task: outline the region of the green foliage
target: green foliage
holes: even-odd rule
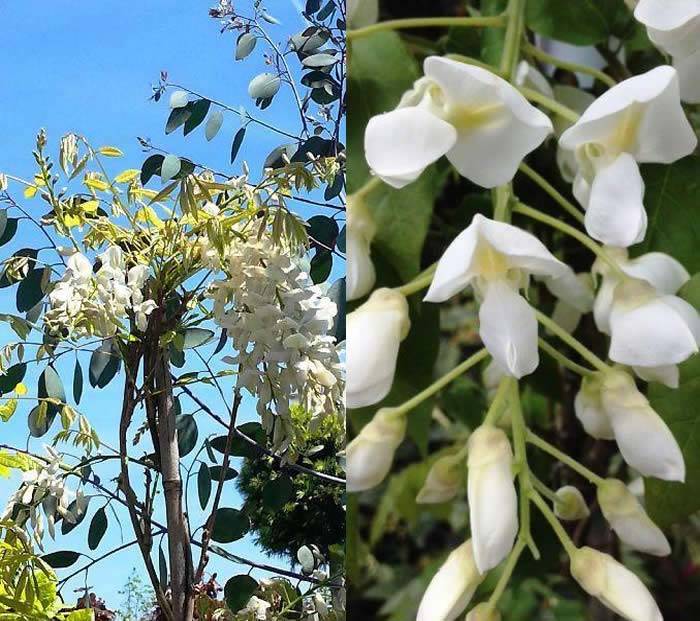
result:
[[[315,544],[325,551],[334,544],[341,543],[345,541],[345,513],[343,509],[343,489],[302,473],[289,471],[284,473],[277,472],[268,458],[249,459],[245,460],[237,481],[237,486],[245,501],[244,508],[251,521],[251,528],[255,535],[256,543],[269,553],[277,555],[285,555],[295,562],[297,550],[304,545]],[[292,414],[297,437],[291,449],[298,456],[297,463],[331,475],[340,476],[344,474],[338,462],[337,453],[342,449],[343,431],[338,422],[327,418],[316,430],[311,423],[310,415],[301,408],[295,407]]]

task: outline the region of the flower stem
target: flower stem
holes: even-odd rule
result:
[[[530,498],[550,524],[552,528],[562,544],[567,553],[571,555],[576,551],[576,547],[561,523],[542,497],[537,491],[531,489]]]
[[[582,464],[557,448],[539,436],[528,430],[526,436],[526,440],[530,443],[546,452],[561,462],[567,465],[593,484],[597,486],[601,485],[604,481],[604,479],[591,471]]]
[[[608,365],[592,352],[573,336],[568,333],[549,317],[545,315],[539,310],[535,310],[538,321],[545,327],[557,336],[557,337],[576,351],[594,367],[600,371],[604,372],[609,370]]]
[[[519,87],[519,91],[529,100],[539,104],[545,107],[551,111],[561,116],[572,123],[576,123],[579,119],[580,115],[574,111],[551,98],[544,95],[535,90],[524,87]]]
[[[559,502],[555,492],[552,490],[543,482],[538,478],[532,474],[532,479],[534,488],[541,494],[553,502]]]
[[[562,207],[580,223],[584,223],[584,215],[581,210],[569,201],[551,184],[542,176],[522,161],[519,167],[520,171],[526,175],[534,182],[538,185],[558,203]]]
[[[449,27],[504,27],[506,23],[505,17],[501,15],[495,16],[463,17],[444,17],[414,18],[391,20],[385,21],[358,29],[347,30],[347,38],[349,42],[378,32],[403,29],[416,28]]]
[[[542,338],[538,338],[538,342],[540,348],[563,366],[584,377],[592,375],[594,371],[580,365],[571,360]]]
[[[609,265],[616,273],[623,280],[627,278],[626,274],[620,269],[616,261],[610,257],[602,247],[585,234],[573,227],[557,219],[529,206],[522,203],[519,203],[513,207],[513,211],[527,216],[533,219],[544,223],[574,238],[585,246]]]
[[[493,400],[482,423],[488,425],[496,424],[503,410],[504,402],[507,402],[510,389],[511,377],[504,377],[500,382]]]
[[[506,587],[512,575],[520,556],[527,545],[527,541],[524,538],[518,537],[513,548],[510,553],[500,575],[495,588],[488,600],[485,611],[485,618],[489,618],[490,613],[495,610],[496,606]]]
[[[508,80],[513,82],[520,50],[520,41],[523,35],[524,21],[525,0],[509,0],[506,14],[508,19],[503,50],[501,60],[500,73]]]
[[[614,87],[617,83],[615,79],[603,72],[592,67],[564,60],[549,54],[543,50],[529,43],[525,43],[523,49],[524,52],[539,60],[559,68],[577,73],[582,73],[592,76],[605,84],[609,87]]]
[[[381,178],[375,176],[369,180],[358,190],[350,196],[354,197],[358,199],[363,199],[370,193],[374,190],[381,186],[382,182]]]
[[[510,222],[511,218],[510,210],[512,193],[512,188],[510,184],[505,184],[507,185],[496,187],[492,192],[492,197],[494,208],[494,220],[504,222]]]
[[[394,289],[396,291],[406,296],[412,295],[430,286],[437,268],[437,263],[432,266],[420,274],[411,281],[401,286]]]
[[[407,401],[395,408],[397,412],[406,413],[418,406],[424,401],[438,392],[448,384],[465,373],[488,356],[488,351],[484,348],[464,361],[452,370],[444,375],[422,391]]]

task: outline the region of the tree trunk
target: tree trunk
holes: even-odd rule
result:
[[[175,414],[173,407],[173,390],[167,350],[161,350],[157,353],[155,375],[158,406],[158,431],[160,455],[160,466],[164,489],[170,570],[170,580],[173,614],[175,621],[189,621],[193,620],[194,601],[192,595],[192,582],[193,572],[191,547],[188,527],[183,510],[183,489],[179,467],[180,458],[177,437]]]

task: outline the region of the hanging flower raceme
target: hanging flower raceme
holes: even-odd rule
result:
[[[500,563],[512,549],[518,529],[517,498],[512,472],[513,455],[508,438],[501,429],[488,425],[482,425],[473,432],[468,441],[468,496],[470,512],[470,525],[473,542],[475,564],[481,574],[485,573]]]
[[[677,71],[669,66],[660,66],[642,75],[627,79],[606,92],[588,107],[577,123],[563,133],[559,142],[563,148],[575,152],[578,170],[574,183],[574,195],[586,210],[585,220],[586,230],[593,238],[612,246],[627,247],[642,240],[646,234],[647,218],[643,203],[644,185],[638,163],[671,163],[693,152],[697,144],[697,138],[681,106]]]
[[[483,578],[476,565],[472,541],[468,540],[452,552],[433,578],[425,592],[420,604],[416,621],[452,621],[464,612]]]
[[[369,293],[374,286],[376,278],[375,268],[370,255],[370,245],[376,232],[376,225],[366,205],[362,199],[351,195],[347,197],[346,225],[347,247],[346,284],[347,288],[346,295],[349,301],[363,297]]]
[[[685,481],[685,463],[677,442],[669,428],[651,406],[646,398],[637,388],[633,378],[627,373],[617,368],[604,373],[597,373],[583,379],[581,388],[575,399],[575,412],[588,434],[599,439],[615,439],[623,457],[628,464],[644,475],[672,481]]]
[[[620,539],[629,546],[639,551],[658,556],[667,556],[671,551],[669,543],[664,535],[649,517],[637,499],[622,481],[615,479],[607,479],[598,486],[597,497],[602,513]]]
[[[425,76],[416,82],[413,89],[405,94],[396,110],[372,118],[368,124],[365,136],[365,151],[367,160],[373,172],[393,187],[400,188],[416,180],[426,167],[445,155],[458,172],[478,185],[489,188],[505,184],[512,179],[522,159],[541,144],[553,127],[547,116],[529,103],[511,84],[487,70],[445,58],[433,56],[426,59],[424,66]]]
[[[347,338],[347,385],[346,402],[348,407],[357,408],[371,405],[380,401],[389,393],[392,385],[401,341],[406,338],[410,329],[409,308],[405,297],[400,293],[391,289],[384,288],[374,291],[367,301],[347,316],[346,322]]]
[[[663,618],[653,598],[640,579],[623,565],[608,555],[589,547],[584,547],[575,551],[571,557],[571,574],[587,593],[596,598],[607,607],[628,621],[663,621]]]
[[[700,2],[696,0],[640,0],[634,11],[635,18],[645,26],[650,40],[659,48],[673,57],[673,63],[679,75],[682,100],[691,103],[700,103]]]
[[[503,371],[518,378],[533,372],[539,363],[537,321],[535,311],[519,293],[519,289],[527,287],[530,275],[557,278],[568,273],[570,269],[554,257],[536,237],[509,224],[494,221],[477,214],[470,225],[450,245],[441,258],[425,301],[441,303],[470,285],[481,302],[479,313],[481,337],[486,347]]]
[[[404,439],[407,425],[405,414],[390,408],[381,408],[373,418],[350,443],[346,448],[347,492],[354,492],[363,491],[374,487],[383,481],[391,467],[395,451]]]

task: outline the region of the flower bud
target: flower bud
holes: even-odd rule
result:
[[[476,566],[482,574],[499,564],[508,554],[512,548],[518,530],[517,503],[517,496],[514,484],[512,468],[513,455],[508,438],[502,430],[488,425],[482,425],[473,432],[468,441],[469,454],[468,461],[468,496],[470,511],[470,520]]]
[[[614,431],[608,417],[603,408],[601,389],[602,378],[599,374],[583,377],[580,389],[575,398],[574,403],[575,414],[588,434],[595,438],[609,440],[614,439]]]
[[[416,621],[452,621],[458,617],[468,605],[473,595],[483,578],[478,571],[475,563],[472,542],[468,540],[452,552],[434,576],[424,594],[418,610]]]
[[[455,497],[464,481],[466,468],[463,458],[458,455],[448,455],[440,458],[434,463],[429,471],[424,484],[416,499],[417,503],[426,504],[447,502]]]
[[[554,504],[554,511],[556,516],[562,520],[571,521],[575,521],[583,519],[590,515],[590,511],[582,494],[576,487],[567,485],[562,487],[556,491],[556,501]]]
[[[396,448],[400,445],[404,438],[407,425],[405,415],[392,408],[382,408],[377,412],[372,420],[363,428],[355,439],[346,448],[347,468],[347,492],[357,492],[366,490],[376,486],[385,478],[391,466]]]
[[[501,613],[497,610],[488,610],[488,606],[485,602],[474,607],[467,615],[465,621],[501,621]]]
[[[626,462],[645,476],[651,476],[665,480],[678,481],[685,481],[685,466],[683,456],[676,440],[666,424],[650,405],[647,399],[637,388],[633,378],[627,373],[617,369],[605,374],[601,386],[601,399],[604,410],[610,420],[618,446]]]
[[[349,301],[361,298],[369,293],[375,284],[376,274],[370,253],[370,244],[376,232],[376,226],[367,207],[362,199],[349,196],[347,200],[346,225],[347,288],[346,295]]]
[[[636,575],[610,556],[589,547],[584,547],[577,550],[571,557],[571,574],[587,593],[596,598],[608,608],[628,621],[663,621],[663,617],[651,595],[640,579]]]
[[[409,308],[405,296],[391,289],[383,288],[374,291],[367,301],[347,316],[347,390],[346,399],[348,408],[358,408],[374,404],[382,400],[389,392],[393,382],[400,342],[407,336],[410,329]]]
[[[671,553],[670,546],[665,536],[648,516],[637,499],[622,481],[615,479],[607,479],[598,488],[597,494],[599,505],[604,516],[621,541],[639,551],[658,556],[665,556]]]

